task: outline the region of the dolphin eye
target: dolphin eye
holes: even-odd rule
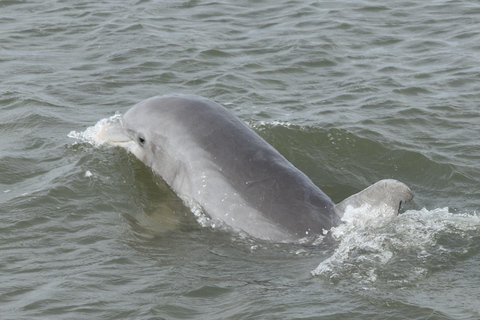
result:
[[[145,139],[144,137],[140,136],[139,135],[138,140],[139,144],[142,146],[144,145],[146,140]]]

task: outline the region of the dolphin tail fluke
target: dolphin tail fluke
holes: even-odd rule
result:
[[[386,210],[395,214],[398,215],[401,204],[410,200],[413,198],[413,194],[409,188],[402,182],[392,179],[384,179],[386,180],[381,180],[360,192],[349,197],[335,206],[335,213],[341,218],[343,217],[344,213],[348,206],[352,206],[353,208],[357,208],[367,205],[369,208]]]

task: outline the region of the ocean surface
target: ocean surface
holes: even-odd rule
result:
[[[162,1],[146,0],[106,1],[0,0],[0,319],[406,319],[480,319],[480,4],[476,1],[302,1],[298,0],[234,1]],[[398,217],[382,217],[363,212],[353,213],[327,237],[310,244],[289,244],[260,241],[199,219],[147,166],[122,149],[96,143],[87,136],[97,125],[150,96],[174,93],[198,94],[222,104],[247,123],[337,202],[386,177],[406,182],[416,197],[403,207]]]

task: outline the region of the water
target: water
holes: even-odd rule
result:
[[[479,107],[480,93],[480,7],[476,1],[385,2],[251,1],[204,2],[200,1],[1,1],[0,6],[0,204],[0,312],[3,319],[358,319],[480,319],[480,230],[478,182],[480,178]],[[409,185],[416,196],[395,219],[350,211],[346,224],[332,231],[332,236],[312,245],[266,243],[204,223],[140,162],[122,150],[67,137],[72,130],[78,133],[150,96],[175,92],[199,94],[221,103],[238,115],[305,173],[337,202],[383,178],[395,178]]]

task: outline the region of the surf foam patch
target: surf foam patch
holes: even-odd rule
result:
[[[437,270],[449,266],[466,257],[480,247],[476,239],[480,230],[480,217],[475,214],[456,214],[450,213],[448,208],[438,208],[430,211],[426,209],[408,211],[396,217],[381,216],[373,214],[366,207],[352,210],[347,210],[344,224],[332,229],[331,234],[338,244],[332,256],[321,262],[316,269],[311,272],[313,276],[323,277],[333,282],[337,282],[345,280],[361,284],[384,283],[401,286],[409,285]]]

